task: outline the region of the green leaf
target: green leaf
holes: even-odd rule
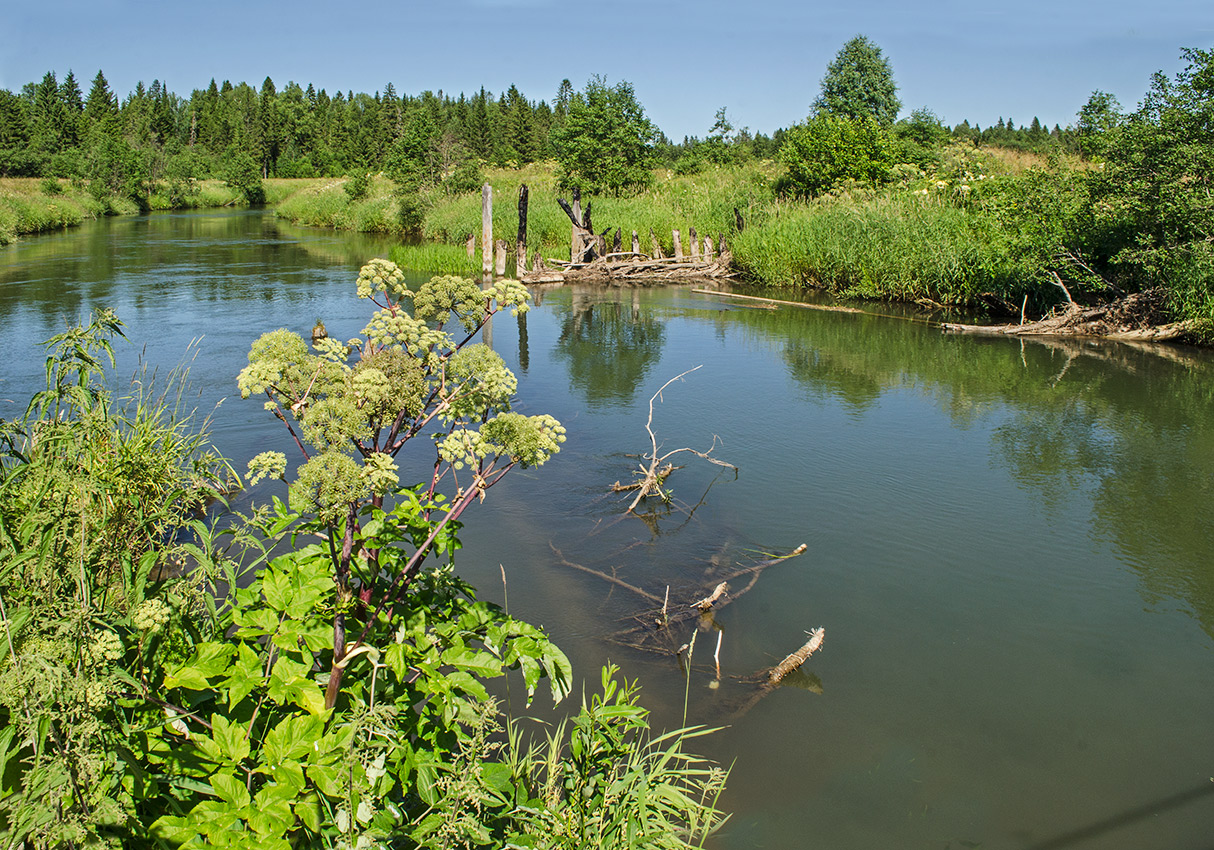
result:
[[[251,802],[251,797],[245,784],[235,777],[229,774],[216,774],[209,778],[210,785],[220,799],[239,809],[249,806]]]
[[[250,750],[249,742],[242,727],[239,723],[230,723],[224,715],[214,714],[212,718],[212,732],[211,736],[221,756],[232,763],[239,763],[249,756]]]
[[[466,647],[453,647],[442,654],[442,663],[448,664],[477,676],[488,678],[502,675],[502,664],[500,660],[488,652],[479,651]]]

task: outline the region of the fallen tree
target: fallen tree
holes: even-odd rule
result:
[[[1084,336],[1135,342],[1181,341],[1192,337],[1198,328],[1195,321],[1168,321],[1171,317],[1167,307],[1167,292],[1160,287],[1126,295],[1104,305],[1083,306],[1075,302],[1067,291],[1068,303],[1052,311],[1040,321],[1015,324],[984,325],[941,323],[942,331],[952,333],[999,336]]]

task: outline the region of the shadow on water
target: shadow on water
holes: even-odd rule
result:
[[[1095,839],[1155,818],[1208,797],[1214,794],[1214,781],[1209,781],[1199,786],[1125,811],[1039,843],[1030,846],[1025,850],[1067,850]],[[1201,850],[1212,850],[1214,844],[1210,844]]]

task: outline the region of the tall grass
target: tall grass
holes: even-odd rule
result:
[[[311,180],[299,191],[298,184],[302,181],[271,181],[286,184],[295,184],[297,190],[289,194],[290,186],[274,187],[274,196],[281,194],[282,198],[275,208],[276,215],[297,224],[363,232],[378,232],[391,233],[400,231],[398,203],[393,194],[393,184],[384,177],[373,177],[367,196],[352,201],[344,187],[345,179]],[[267,183],[267,200],[272,203],[269,185]]]
[[[816,202],[774,205],[767,220],[733,237],[734,261],[747,276],[771,286],[815,286],[853,297],[912,301],[925,296],[944,303],[971,302],[988,291],[1009,299],[1023,292],[1033,276],[1027,260],[1018,257],[994,220],[978,211],[963,209],[931,196],[901,192],[890,195],[865,198],[828,198]]]
[[[481,271],[476,257],[469,257],[463,246],[432,243],[425,243],[417,245],[404,245],[392,248],[389,256],[391,260],[404,269],[441,274],[459,275],[466,277],[474,277]]]
[[[746,221],[760,219],[771,200],[775,169],[765,165],[712,169],[693,175],[680,176],[668,171],[658,172],[652,189],[627,197],[599,196],[582,198],[583,205],[591,204],[593,225],[598,233],[609,227],[621,229],[624,246],[629,246],[632,230],[638,233],[643,251],[649,251],[651,228],[667,252],[672,248],[672,230],[679,229],[685,240],[689,227],[695,227],[700,235],[728,236],[735,231],[735,207]],[[518,170],[490,169],[485,176],[494,191],[493,235],[513,246],[517,240],[517,202],[520,183],[529,186],[528,253],[560,258],[569,255],[570,221],[557,203],[558,196],[571,197],[558,189],[555,165],[544,163]],[[437,199],[426,215],[423,234],[427,240],[461,244],[469,234],[481,234],[481,198],[479,193]]]
[[[49,231],[76,225],[105,213],[105,207],[81,189],[65,186],[58,194],[48,195],[43,192],[42,181],[32,178],[26,179],[9,178],[0,181],[0,244],[7,244],[22,235]]]

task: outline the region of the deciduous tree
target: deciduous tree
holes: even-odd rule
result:
[[[603,78],[596,76],[589,81],[584,91],[576,94],[570,99],[564,127],[553,131],[552,142],[562,173],[562,183],[590,192],[611,192],[615,194],[646,186],[652,178],[651,170],[658,133],[637,100],[632,85],[624,80],[610,87]]]
[[[857,35],[845,44],[828,67],[821,83],[821,92],[812,106],[817,113],[858,119],[870,117],[883,127],[890,127],[896,119],[901,106],[889,61],[884,57],[880,48],[863,35]]]

